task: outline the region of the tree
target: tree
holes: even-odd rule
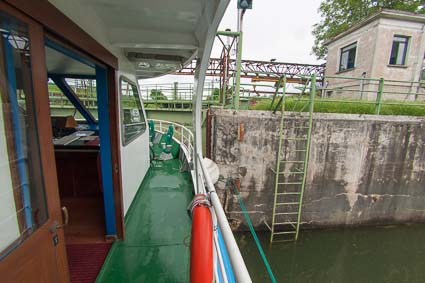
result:
[[[375,13],[383,9],[391,9],[418,13],[425,14],[425,0],[323,0],[318,10],[322,18],[320,22],[314,25],[312,34],[315,36],[314,46],[312,51],[316,55],[318,59],[326,59],[327,49],[324,45],[324,42],[330,39],[357,23]]]
[[[218,88],[214,88],[214,89],[212,93],[212,100],[216,101],[220,100],[220,89]]]
[[[156,89],[152,89],[150,95],[153,100],[167,100],[168,98],[163,94],[161,90]]]

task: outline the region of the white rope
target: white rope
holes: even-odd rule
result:
[[[188,209],[191,213],[193,216],[193,209],[198,206],[204,205],[209,208],[211,208],[211,203],[207,195],[201,194],[197,194],[199,195],[195,195],[195,196],[191,203],[189,204]]]

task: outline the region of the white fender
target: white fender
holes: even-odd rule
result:
[[[217,182],[219,178],[219,168],[217,164],[213,161],[212,160],[205,157],[204,156],[203,161],[205,166],[208,173],[211,178],[213,184],[217,183]]]

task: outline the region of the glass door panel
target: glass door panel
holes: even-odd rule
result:
[[[0,223],[0,259],[6,256],[17,247],[30,235],[48,220],[48,213],[41,166],[37,127],[35,123],[35,113],[32,90],[30,42],[27,25],[4,13],[0,12],[0,97]]]

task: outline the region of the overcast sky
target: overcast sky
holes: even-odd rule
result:
[[[311,51],[314,39],[311,33],[312,26],[320,20],[318,10],[321,0],[299,0],[295,1],[281,0],[253,0],[253,9],[247,11],[244,17],[243,30],[244,34],[243,43],[243,59],[260,60],[268,60],[274,58],[281,62],[314,64],[323,62],[317,61],[315,56],[311,54]],[[226,12],[220,25],[219,30],[225,30],[227,27],[236,32],[237,16],[236,0],[231,0]],[[158,78],[140,81],[141,84],[150,83],[167,83],[175,81],[193,81],[192,77],[172,76],[168,75]],[[219,57],[221,49],[221,44],[217,39],[211,57]]]

